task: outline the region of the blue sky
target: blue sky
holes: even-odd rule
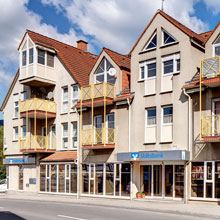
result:
[[[0,103],[2,103],[18,67],[18,54],[17,47],[26,29],[30,29],[68,43],[74,46],[76,45],[76,40],[81,39],[88,41],[89,45],[89,50],[94,53],[98,54],[103,46],[122,53],[128,53],[131,48],[158,8],[161,8],[161,0],[135,0],[137,1],[129,0],[18,0],[15,5],[13,0],[0,0],[0,43]],[[220,16],[220,7],[219,0],[165,0],[164,6],[165,12],[169,14],[185,25],[200,33],[213,29],[219,21]],[[4,116],[0,112],[0,120]]]

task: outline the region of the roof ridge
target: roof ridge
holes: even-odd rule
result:
[[[45,37],[49,39],[57,42],[71,47],[80,51],[83,51],[84,53],[96,56],[98,55],[92,53],[88,51],[85,52],[85,51],[74,46],[66,43],[64,42],[62,42],[58,40],[51,37],[49,37],[40,33],[27,29],[26,30],[27,34],[29,32],[40,35],[41,36]]]

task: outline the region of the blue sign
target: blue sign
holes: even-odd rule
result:
[[[131,160],[135,161],[138,160],[139,160],[139,153],[137,152],[133,153],[131,153]]]
[[[24,158],[13,158],[3,159],[3,164],[7,165],[14,164],[35,164],[36,161],[34,157],[28,158],[30,157],[26,157]]]
[[[24,159],[22,158],[23,159],[19,159],[9,158],[9,164],[16,164],[14,163],[19,164],[17,163],[21,164],[19,163],[24,163]]]
[[[163,159],[163,153],[141,153],[141,159]]]

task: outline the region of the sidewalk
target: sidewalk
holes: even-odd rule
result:
[[[216,203],[198,202],[194,201],[187,204],[185,204],[182,202],[175,201],[147,200],[143,199],[133,200],[112,199],[100,198],[82,197],[78,199],[74,196],[58,195],[38,194],[30,195],[22,193],[16,194],[0,194],[0,198],[10,199],[25,200],[45,201],[54,202],[59,202],[71,204],[72,203],[76,204],[76,203],[80,204],[89,205],[99,206],[116,207],[121,208],[143,210],[161,212],[172,213],[176,213],[186,215],[194,215],[212,218],[220,219],[220,206]]]

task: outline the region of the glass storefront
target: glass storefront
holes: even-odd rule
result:
[[[40,165],[40,191],[43,192],[68,193],[76,193],[77,191],[77,165],[75,164],[46,164],[44,165]]]
[[[184,196],[184,165],[176,165],[167,164],[163,165],[144,165],[140,167],[141,171],[141,188],[143,192],[144,192],[146,196],[155,197],[177,198],[183,198]]]
[[[19,190],[23,190],[23,172],[24,168],[21,164],[19,167],[19,185],[18,183],[19,187]]]
[[[191,171],[191,196],[192,198],[211,199],[219,199],[220,197],[220,162],[208,161],[204,161],[206,162],[192,162]]]
[[[82,193],[85,194],[94,195],[117,196],[130,196],[130,183],[131,175],[130,164],[115,164],[111,163],[113,164],[83,164],[82,167]]]

